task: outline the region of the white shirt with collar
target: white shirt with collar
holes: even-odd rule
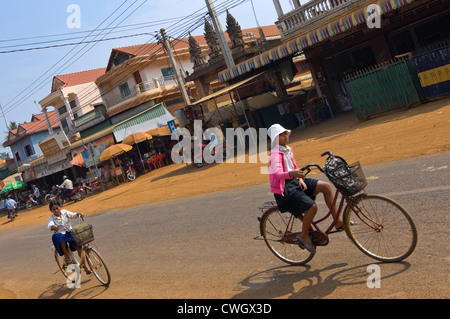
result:
[[[77,213],[73,213],[69,211],[61,209],[61,213],[60,217],[55,216],[57,215],[52,214],[49,218],[48,229],[52,230],[51,229],[52,226],[55,225],[58,227],[58,231],[55,233],[61,233],[65,235],[66,231],[71,231],[72,227],[70,223],[69,219],[75,219],[79,216],[78,215]]]

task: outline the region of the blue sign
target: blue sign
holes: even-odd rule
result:
[[[172,121],[168,121],[167,124],[170,130],[171,134],[173,134],[177,132],[178,130],[174,120],[170,120]]]

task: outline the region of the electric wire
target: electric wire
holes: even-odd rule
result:
[[[172,42],[180,41],[185,38],[187,34],[188,34],[199,27],[204,23],[204,19],[208,17],[209,15],[208,11],[205,12],[203,7],[192,14],[183,18],[170,26],[165,30],[169,30],[168,32],[172,33],[178,32],[177,38]],[[217,5],[216,8],[217,14],[219,15],[228,10],[248,1],[250,0],[236,0],[231,2],[229,1],[225,1]],[[136,52],[134,56],[138,56],[152,50],[159,43],[149,43],[154,45],[151,45],[146,48],[146,46],[151,40],[151,39],[141,46],[141,49]],[[132,68],[123,74],[121,78],[126,79],[127,78],[140,68],[140,65],[137,68]],[[186,27],[185,25],[177,26],[179,24],[184,20],[188,19],[188,18],[192,19],[193,17],[198,18]],[[110,91],[103,91],[97,96],[92,99],[93,102],[103,95],[108,93]],[[95,91],[98,90],[95,84],[93,83],[94,88],[89,92],[85,92],[85,96],[91,94]],[[76,113],[78,110],[83,108],[81,105],[71,110]],[[155,52],[154,51],[155,57],[157,53],[161,53],[162,47]],[[148,59],[150,63],[157,59],[154,58],[152,59]],[[116,28],[105,28],[104,30],[109,29],[113,30]],[[82,101],[82,96],[78,99]],[[9,107],[7,111],[12,110]],[[219,2],[217,0],[213,2]],[[136,8],[133,12],[137,10]]]

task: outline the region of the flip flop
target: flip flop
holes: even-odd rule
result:
[[[315,254],[316,252],[315,247],[313,243],[307,243],[302,241],[297,234],[296,238],[297,240],[297,244],[301,249],[305,249],[311,253],[311,254]]]

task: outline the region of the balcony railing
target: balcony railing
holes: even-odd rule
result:
[[[280,17],[276,23],[281,33],[285,38],[294,35],[301,30],[305,30],[312,29],[322,22],[323,22],[325,18],[329,18],[345,11],[359,3],[360,3],[366,0],[313,0],[289,12]]]
[[[155,78],[150,81],[145,81],[138,84],[135,87],[116,95],[110,98],[105,98],[104,101],[107,107],[111,107],[120,103],[144,93],[148,93],[152,91],[161,91],[162,89],[174,86],[178,86],[176,82],[173,78],[167,79],[161,77],[159,78]]]

